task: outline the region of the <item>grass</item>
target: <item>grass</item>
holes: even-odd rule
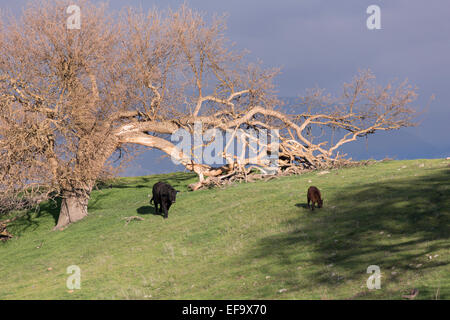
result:
[[[450,160],[436,159],[380,162],[371,166],[334,170],[326,174],[311,173],[246,184],[237,184],[229,188],[187,192],[187,185],[196,179],[192,174],[184,173],[120,179],[112,188],[93,191],[88,217],[61,232],[50,232],[59,213],[56,204],[44,204],[38,213],[30,213],[27,218],[15,221],[8,229],[16,237],[0,246],[0,299],[400,299],[413,288],[419,289],[418,299],[450,299],[449,237],[450,233]],[[155,214],[147,196],[153,184],[161,179],[181,190],[166,220]],[[324,208],[312,212],[306,208],[306,190],[311,185],[318,186],[324,197]],[[66,286],[67,268],[70,264],[81,267],[81,290],[69,291]],[[369,290],[366,286],[368,265],[378,265],[381,270],[381,290]],[[140,215],[145,221],[132,221],[126,226],[123,217]]]

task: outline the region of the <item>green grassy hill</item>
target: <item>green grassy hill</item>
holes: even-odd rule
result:
[[[450,299],[450,160],[437,159],[383,162],[368,166],[336,170],[321,175],[317,172],[246,184],[237,184],[229,188],[187,192],[187,185],[195,180],[195,175],[184,173],[120,179],[112,188],[93,192],[88,217],[61,232],[52,232],[58,212],[56,205],[44,204],[40,211],[12,224],[8,230],[17,237],[0,245],[0,299],[399,299],[412,288],[420,289],[417,299]],[[160,180],[167,181],[181,191],[166,220],[155,214],[147,196],[153,184]],[[306,208],[306,191],[311,184],[320,188],[324,197],[324,208],[312,212]],[[70,292],[66,287],[66,267],[77,264],[81,269],[81,289]],[[381,269],[381,290],[368,290],[366,286],[368,265],[378,265]],[[135,215],[143,217],[144,221],[131,221],[127,226],[122,218]]]

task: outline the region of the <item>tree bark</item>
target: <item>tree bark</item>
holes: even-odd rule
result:
[[[72,223],[82,219],[87,216],[88,213],[87,209],[88,205],[89,195],[80,194],[76,194],[71,192],[63,193],[60,212],[57,224],[52,230],[61,230],[65,227]]]

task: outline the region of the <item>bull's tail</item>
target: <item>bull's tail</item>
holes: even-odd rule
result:
[[[153,196],[150,201],[150,204],[152,204],[154,200]]]

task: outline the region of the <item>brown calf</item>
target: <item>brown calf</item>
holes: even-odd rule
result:
[[[318,207],[321,208],[322,208],[323,204],[323,201],[321,197],[321,194],[318,188],[314,186],[309,187],[307,194],[308,206],[308,207],[314,210],[314,204],[317,203]],[[310,202],[312,202],[312,206],[310,206]]]

